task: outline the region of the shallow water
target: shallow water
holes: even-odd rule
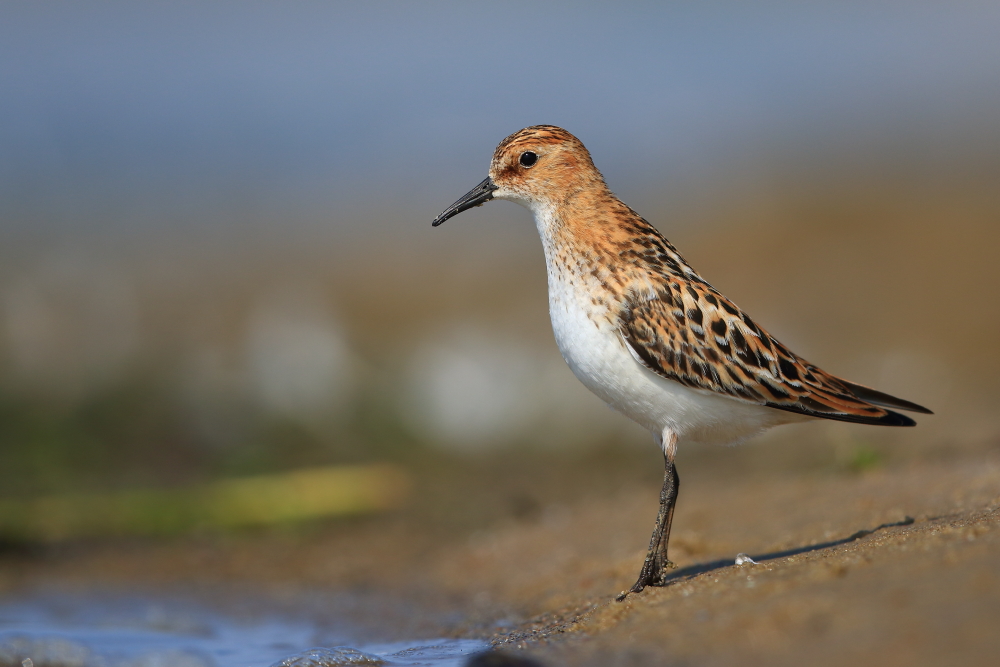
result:
[[[371,639],[371,631],[362,632],[352,625],[349,615],[310,615],[318,606],[314,599],[305,611],[291,612],[286,608],[268,609],[259,602],[234,605],[231,595],[223,606],[196,599],[157,598],[148,595],[48,594],[33,595],[0,603],[0,666],[19,665],[28,657],[36,667],[333,667],[343,665],[422,665],[445,667],[461,665],[468,656],[489,647],[483,640],[445,639],[410,641],[380,641]],[[353,632],[355,637],[366,636],[363,641],[348,641]]]

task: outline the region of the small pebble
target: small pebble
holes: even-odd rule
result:
[[[747,554],[745,553],[741,553],[736,556],[735,565],[739,566],[748,565],[754,565],[758,564]]]

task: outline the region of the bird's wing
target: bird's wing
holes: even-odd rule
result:
[[[771,336],[736,306],[708,284],[672,276],[659,276],[655,287],[633,291],[619,314],[619,332],[634,357],[654,373],[693,388],[707,390],[736,399],[811,416],[858,423],[904,426],[915,425],[914,421],[885,407],[930,413],[924,407],[842,380],[800,358]]]

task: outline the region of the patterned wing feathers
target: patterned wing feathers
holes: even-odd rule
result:
[[[619,331],[634,357],[658,375],[694,388],[708,390],[741,400],[816,417],[851,422],[912,427],[914,420],[885,408],[893,408],[929,413],[926,408],[838,378],[801,359],[757,325],[735,305],[704,282],[695,282],[666,275],[656,290],[635,290],[620,313]]]

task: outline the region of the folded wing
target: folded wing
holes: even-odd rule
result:
[[[896,426],[914,426],[913,420],[887,408],[930,413],[925,407],[837,378],[797,356],[755,323],[736,306],[706,283],[694,281],[688,275],[684,281],[666,275],[653,290],[635,290],[619,314],[619,330],[623,340],[635,358],[654,373],[693,388],[707,390],[740,400],[820,418],[859,423]]]

